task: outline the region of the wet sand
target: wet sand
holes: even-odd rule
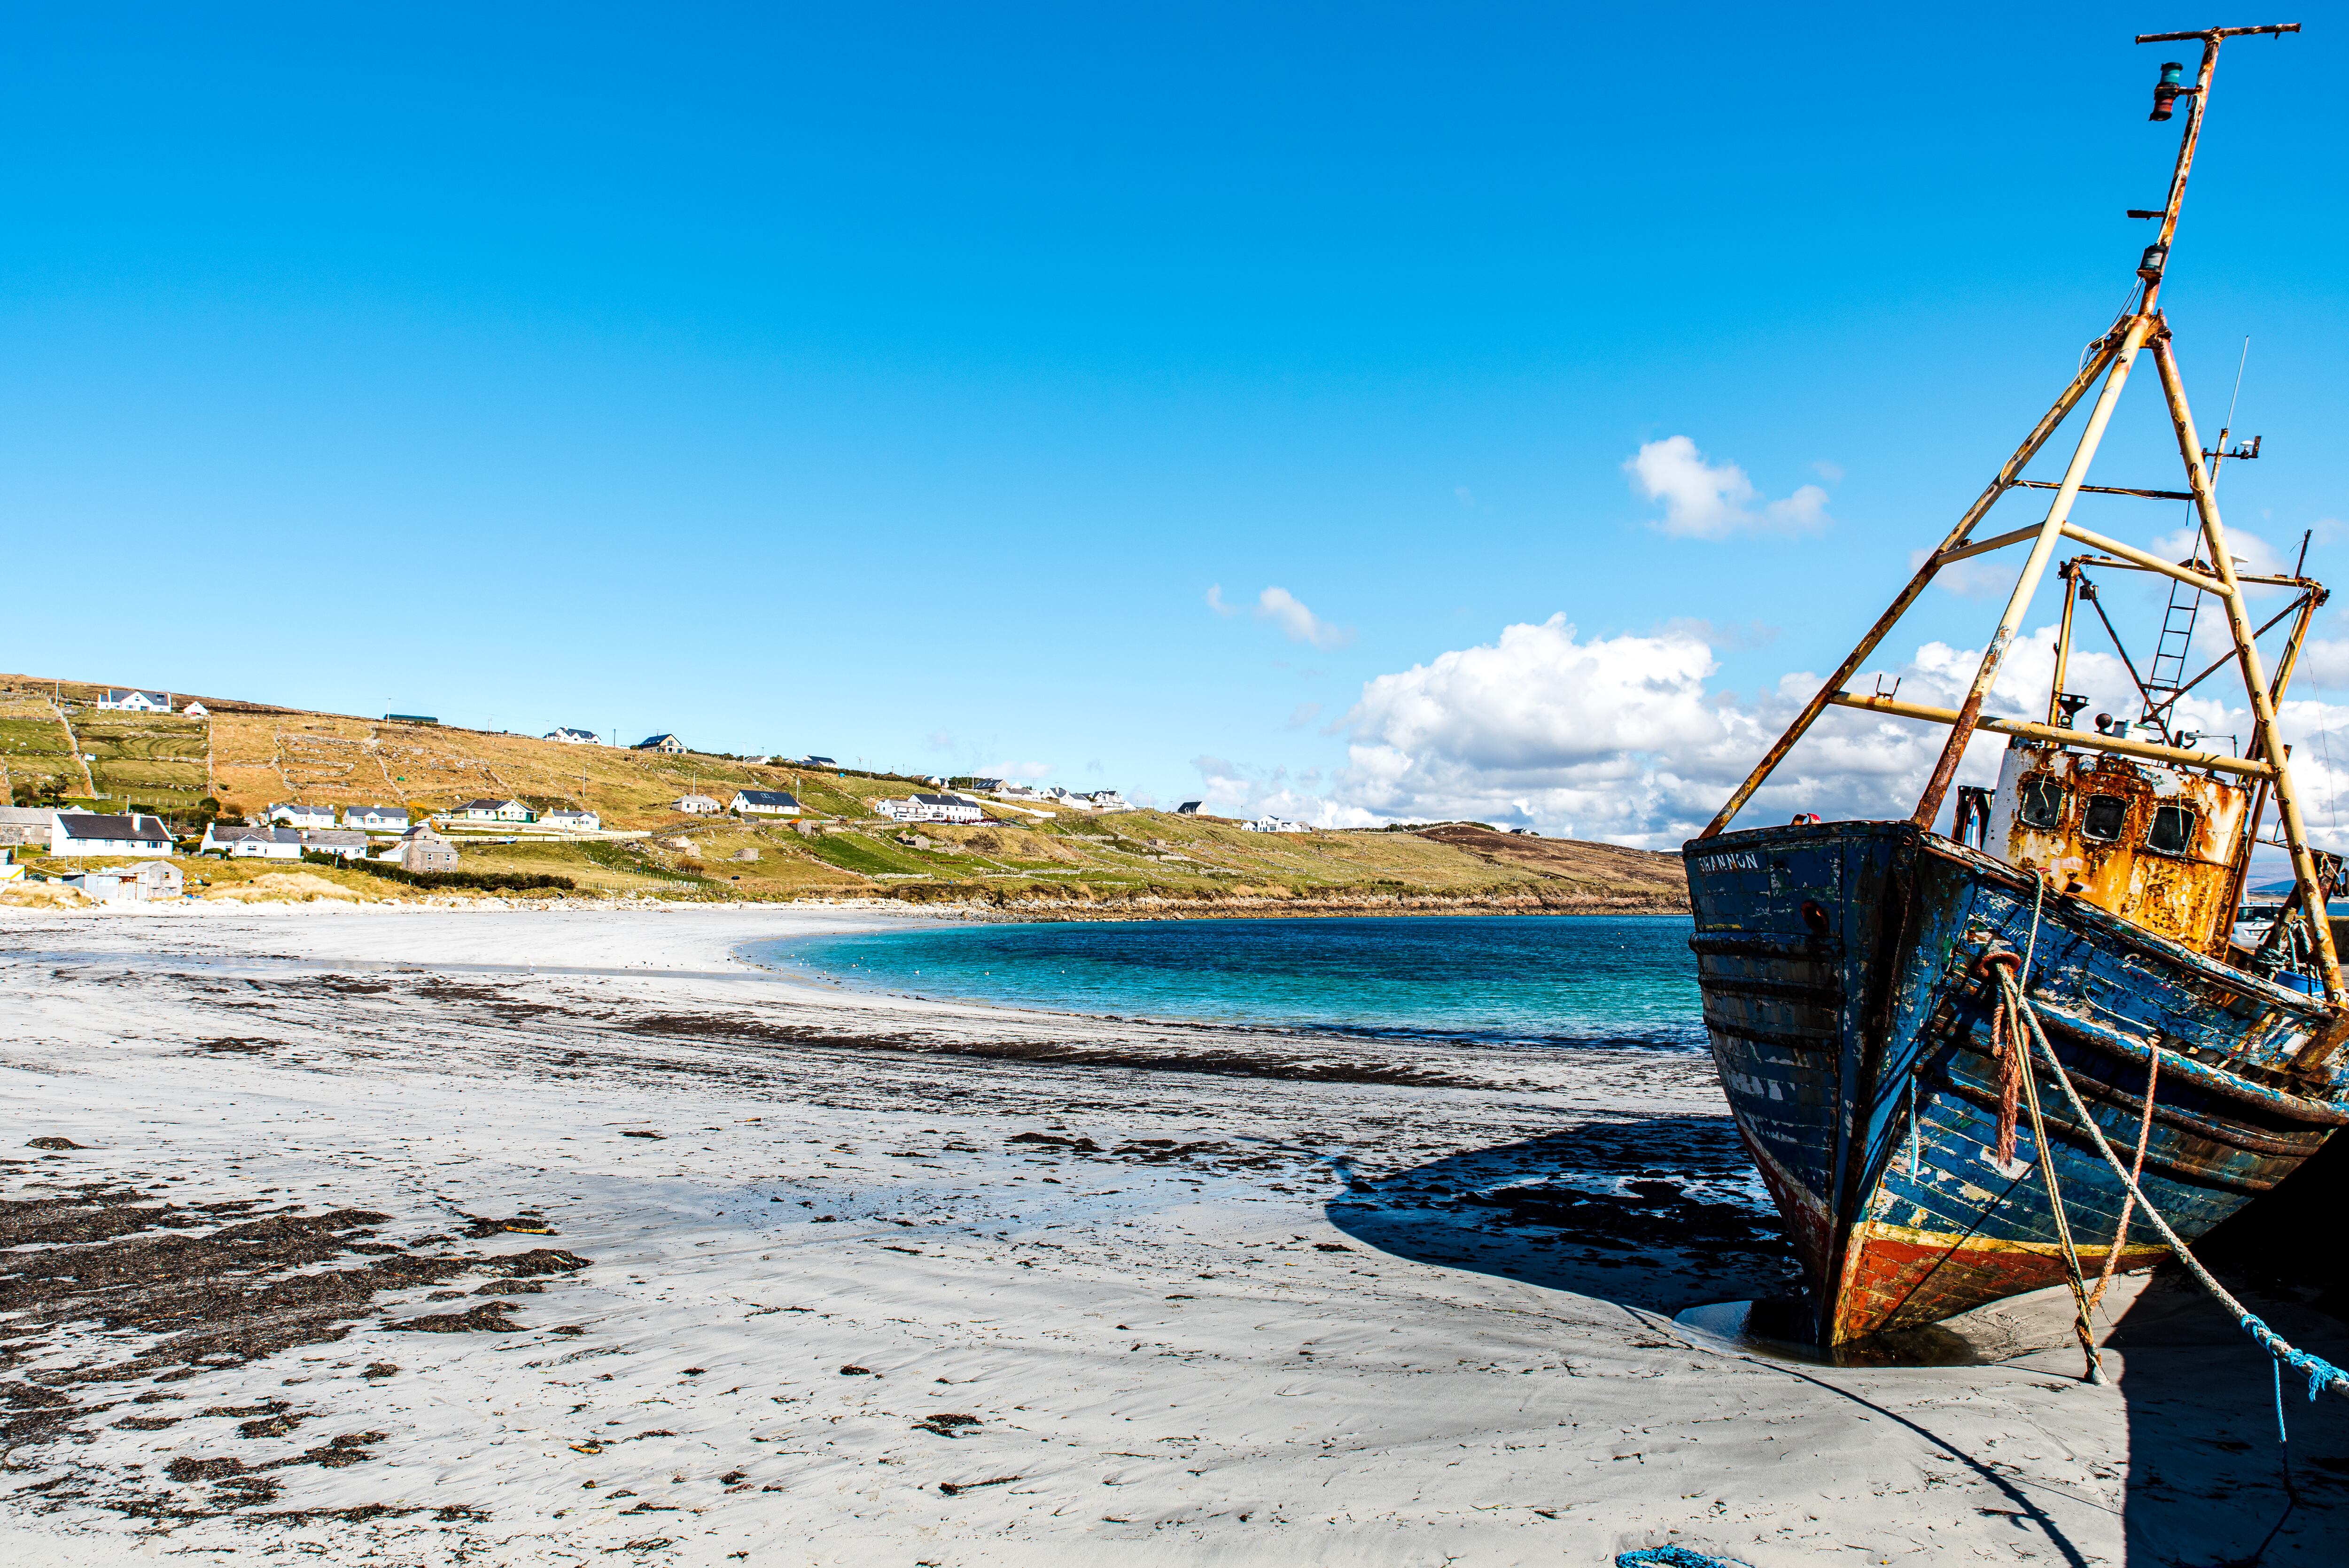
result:
[[[226,911],[0,916],[0,1092],[6,1109],[0,1286],[0,1553],[11,1562],[109,1563],[197,1552],[394,1563],[1604,1563],[1615,1550],[1673,1542],[1754,1563],[2014,1561],[2336,1563],[2349,1497],[2349,1420],[2287,1389],[2301,1503],[2282,1493],[2265,1360],[2189,1294],[2134,1282],[2114,1295],[2113,1389],[2080,1385],[2060,1303],[2027,1299],[1966,1326],[1987,1366],[1837,1367],[1764,1356],[1674,1324],[1675,1309],[1777,1289],[1787,1262],[1702,1057],[1665,1052],[1493,1049],[1053,1016],[853,993],[740,961],[750,940],[902,919],[886,912],[775,910]],[[2338,1353],[2338,1322],[2271,1302],[2283,1331]]]

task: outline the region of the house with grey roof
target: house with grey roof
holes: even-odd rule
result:
[[[172,708],[170,694],[131,689],[106,688],[95,705],[101,709],[116,709],[139,712],[171,713]]]
[[[376,832],[404,832],[410,824],[410,815],[405,808],[384,805],[346,806],[343,814],[343,824],[346,828]]]
[[[377,858],[395,861],[410,872],[448,872],[457,870],[459,858],[455,845],[426,822],[411,827],[394,846]]]
[[[329,829],[335,827],[336,814],[332,805],[309,805],[295,803],[272,803],[264,812],[270,821],[298,829]]]
[[[600,815],[591,810],[557,810],[547,812],[541,820],[543,826],[572,830],[600,831]]]
[[[664,733],[649,737],[633,746],[632,749],[667,754],[681,754],[687,751],[686,746],[673,734]]]
[[[367,834],[362,831],[342,829],[303,830],[300,835],[301,847],[305,852],[332,854],[340,859],[367,858],[370,846]]]
[[[171,854],[173,841],[161,819],[140,813],[105,814],[60,811],[54,816],[50,830],[50,854],[67,857]]]
[[[968,824],[982,821],[985,813],[978,803],[959,796],[917,792],[901,799],[884,799],[874,804],[876,812],[901,822],[941,822]]]
[[[298,861],[303,846],[301,830],[284,827],[262,827],[226,825],[216,820],[208,826],[200,848],[202,851],[222,853],[233,858],[263,858]]]
[[[737,814],[745,815],[796,816],[802,811],[801,804],[792,793],[781,791],[741,789],[736,792],[730,803],[730,810]]]
[[[47,844],[50,839],[52,827],[58,811],[54,808],[29,808],[0,807],[0,846],[16,845]]]

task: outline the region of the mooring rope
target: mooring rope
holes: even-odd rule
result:
[[[2140,1120],[2140,1128],[2130,1171],[2132,1183],[2140,1180],[2149,1142],[2161,1047],[2157,1044],[2148,1047],[2147,1077]],[[2111,1281],[2125,1248],[2136,1200],[2134,1186],[2125,1198],[2115,1236],[2088,1303],[2092,1309],[2098,1305]]]
[[[2104,1159],[2184,1266],[2234,1316],[2244,1332],[2279,1362],[2307,1377],[2310,1400],[2327,1390],[2349,1396],[2349,1373],[2313,1354],[2295,1348],[2244,1306],[2208,1272],[2141,1191],[2138,1183],[2105,1139],[2039,1025],[2035,1008],[2023,998],[2010,970],[2002,965],[1992,968],[2012,1004],[2018,1006],[2031,1036],[2048,1064],[2072,1110]]]
[[[2107,1382],[2094,1336],[2093,1306],[2054,1162],[2054,1154],[2030,1062],[2028,1037],[2017,1006],[2013,973],[2023,960],[2011,952],[1985,953],[1980,967],[1998,976],[2004,994],[1993,1018],[1993,1043],[2001,1063],[2002,1110],[1999,1127],[2000,1160],[2013,1161],[2016,1088],[2027,1104],[2034,1139],[2035,1153],[2075,1308],[2075,1333],[2085,1357],[2084,1380],[2100,1386]]]

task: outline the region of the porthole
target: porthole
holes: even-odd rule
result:
[[[2065,793],[2060,783],[2044,775],[2024,779],[2019,786],[2017,813],[2019,820],[2025,826],[2035,829],[2055,828],[2061,822]]]
[[[2118,840],[2126,825],[2128,806],[2123,798],[2106,795],[2089,797],[2080,830],[2084,838],[2106,843]]]
[[[2199,813],[2192,808],[2165,804],[2156,809],[2147,840],[2147,847],[2160,853],[2185,854],[2192,845]]]

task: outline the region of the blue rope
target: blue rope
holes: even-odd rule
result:
[[[2279,1367],[2287,1366],[2308,1378],[2308,1396],[2311,1401],[2328,1388],[2349,1396],[2349,1373],[2309,1352],[2293,1347],[2254,1315],[2245,1311],[2239,1319],[2240,1327],[2278,1360]]]
[[[2282,1365],[2286,1365],[2308,1378],[2310,1400],[2328,1389],[2349,1397],[2349,1374],[2312,1353],[2295,1348],[2247,1309],[2212,1276],[2143,1192],[2102,1133],[2039,1024],[2036,1007],[2027,1003],[2017,988],[2011,968],[1993,968],[2011,1005],[2018,1008],[2072,1110],[2099,1152],[2170,1247],[2173,1255],[2224,1306],[2237,1315],[2240,1327]]]
[[[1615,1559],[1616,1568],[1746,1568],[1733,1560],[1716,1558],[1678,1546],[1667,1545],[1619,1553]]]

